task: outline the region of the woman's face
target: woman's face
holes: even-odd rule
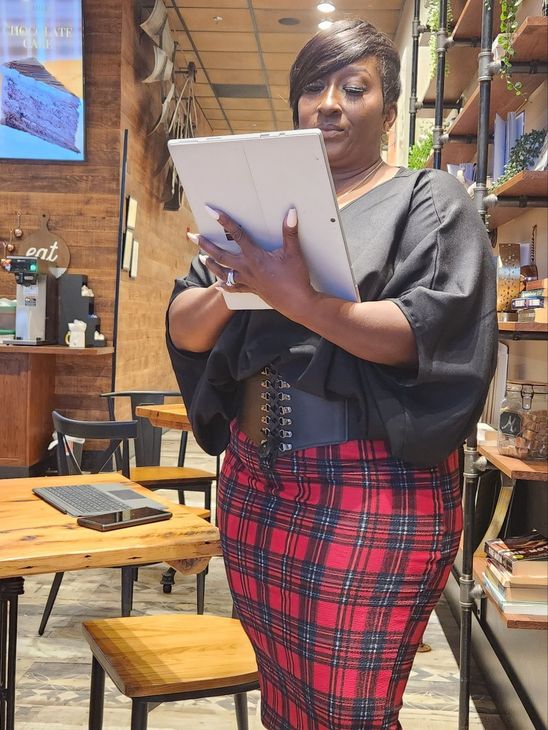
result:
[[[372,163],[378,158],[382,133],[390,127],[394,121],[396,112],[395,104],[384,112],[381,78],[374,57],[367,57],[309,83],[304,89],[298,103],[299,128],[319,128],[322,132],[331,168],[335,170],[352,170]]]

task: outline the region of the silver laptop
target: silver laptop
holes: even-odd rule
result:
[[[319,291],[351,301],[360,301],[339,217],[339,210],[321,131],[316,129],[277,132],[170,140],[168,146],[200,233],[221,247],[238,251],[239,247],[205,211],[204,204],[224,210],[243,226],[258,244],[269,251],[279,247],[282,241],[282,223],[290,207],[297,208],[300,244],[309,269],[312,285]],[[255,294],[222,291],[228,306],[233,309],[249,309],[268,308],[267,304]]]
[[[89,516],[138,508],[147,507],[169,512],[166,506],[142,495],[123,483],[111,483],[89,484],[83,483],[76,485],[39,487],[32,490],[39,497],[62,512],[74,516]]]

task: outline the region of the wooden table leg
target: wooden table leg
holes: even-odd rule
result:
[[[24,593],[24,579],[19,577],[0,580],[0,730],[14,730],[17,638],[18,596]]]

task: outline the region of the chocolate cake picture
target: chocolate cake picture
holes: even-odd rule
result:
[[[75,143],[79,120],[80,99],[70,91],[57,79],[34,57],[10,61],[0,65],[0,123],[43,139],[51,143],[75,152],[80,152]]]

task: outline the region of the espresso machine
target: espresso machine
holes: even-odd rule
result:
[[[9,341],[9,345],[39,345],[57,343],[57,280],[50,272],[48,263],[39,257],[31,256],[8,256],[0,261],[3,268],[14,275],[16,280],[16,316],[15,339]]]

